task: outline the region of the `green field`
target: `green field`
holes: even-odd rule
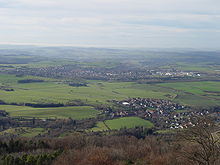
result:
[[[124,118],[119,118],[111,120],[107,120],[103,122],[98,122],[95,127],[90,130],[95,131],[101,131],[108,130],[109,127],[112,130],[118,130],[122,128],[133,128],[137,126],[142,126],[146,128],[150,128],[153,127],[153,124],[149,121],[142,119],[138,117],[122,117]],[[107,128],[106,126],[107,124]]]
[[[0,99],[8,103],[15,103],[23,105],[26,103],[36,103],[40,104],[59,103],[67,104],[79,101],[91,106],[83,107],[72,107],[50,108],[34,108],[23,106],[6,106],[0,105],[0,110],[5,110],[10,113],[11,116],[22,116],[26,117],[53,118],[55,117],[60,118],[66,118],[70,117],[77,119],[95,117],[98,112],[91,107],[101,104],[112,104],[107,100],[121,100],[134,97],[169,99],[185,105],[196,106],[211,106],[220,105],[220,82],[212,82],[208,81],[198,82],[179,82],[171,83],[149,84],[140,84],[133,82],[117,82],[95,81],[88,81],[88,87],[73,87],[66,84],[59,80],[36,77],[17,77],[13,75],[0,75],[0,86],[4,86],[15,90],[11,91],[0,90]],[[29,78],[46,80],[45,82],[37,83],[28,83],[22,84],[16,82],[19,80]]]
[[[158,84],[159,86],[167,88],[177,90],[174,92],[178,93],[177,97],[173,100],[175,101],[188,104],[191,105],[210,106],[213,105],[220,105],[220,82],[202,81],[200,82],[182,82],[170,83],[166,83]]]
[[[175,93],[168,91],[159,89],[151,85],[143,84],[139,84],[131,82],[113,82],[91,81],[89,82],[88,87],[72,87],[66,84],[59,82],[55,82],[51,81],[40,83],[32,83],[18,84],[16,80],[21,79],[14,76],[10,76],[0,75],[0,83],[15,89],[11,92],[0,90],[0,100],[10,103],[14,102],[17,103],[63,103],[65,104],[72,101],[80,99],[88,104],[92,104],[95,105],[103,103],[107,104],[107,100],[111,100],[115,99],[119,100],[124,99],[130,97],[142,97],[161,98],[166,99],[166,95],[168,94],[175,97]]]
[[[49,108],[35,108],[24,106],[3,105],[0,105],[0,109],[8,112],[10,116],[16,117],[19,116],[29,118],[29,117],[44,118],[67,118],[71,117],[73,119],[78,119],[91,118],[96,117],[99,112],[92,107],[90,106],[85,106],[67,107]]]
[[[220,68],[219,64],[217,64],[214,62],[206,62],[194,63],[193,65],[188,63],[178,62],[177,62],[175,66],[180,70],[189,71],[196,71],[204,73],[218,73],[215,71],[220,69]]]
[[[220,82],[216,82],[205,81],[201,82],[186,82],[170,83],[165,83],[161,84],[161,86],[166,87],[172,88],[177,90],[181,90],[187,92],[198,95],[208,95],[209,93],[213,93],[214,96],[218,94],[220,95]]]

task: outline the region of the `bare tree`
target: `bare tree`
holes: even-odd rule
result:
[[[194,164],[203,165],[215,165],[220,164],[220,138],[218,134],[219,128],[210,118],[206,117],[201,118],[199,117],[193,117],[192,120],[194,125],[191,127],[179,133],[179,136],[181,140],[181,144],[183,144],[183,148],[182,148],[180,156],[186,160],[187,160],[189,164],[191,164],[196,165]]]

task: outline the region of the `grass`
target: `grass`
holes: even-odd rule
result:
[[[220,82],[206,81],[202,81],[200,82],[184,82],[166,83],[158,84],[159,86],[167,88],[177,90],[174,92],[178,93],[177,97],[173,100],[182,103],[189,104],[187,105],[192,105],[207,106],[220,105]]]
[[[108,126],[111,130],[118,130],[122,128],[133,128],[137,126],[142,126],[146,128],[151,128],[155,125],[149,121],[142,119],[138,117],[122,117],[124,118],[119,118],[111,120],[107,120],[103,122],[98,122],[95,127],[90,130],[95,131],[101,131],[108,130]],[[107,125],[107,128],[106,126]]]
[[[85,106],[67,107],[49,108],[35,108],[23,106],[4,105],[0,105],[0,109],[8,112],[10,116],[17,117],[19,116],[29,118],[29,117],[44,118],[67,118],[71,117],[73,119],[80,119],[91,118],[96,117],[99,112],[92,107],[90,106]]]
[[[185,82],[169,83],[165,83],[161,84],[161,86],[166,87],[173,88],[177,90],[181,90],[187,92],[198,95],[204,95],[209,93],[206,91],[215,92],[219,92],[220,94],[220,82],[203,81],[200,82]]]
[[[108,82],[90,81],[88,87],[72,87],[66,84],[54,82],[33,83],[23,84],[17,84],[17,77],[1,75],[0,78],[0,82],[1,82],[14,89],[14,92],[9,92],[0,90],[0,100],[4,100],[5,102],[26,103],[63,103],[65,104],[73,100],[77,100],[79,99],[89,104],[95,105],[100,104],[108,104],[107,100],[111,100],[115,99],[119,100],[124,99],[130,97],[142,97],[161,98],[165,99],[167,94],[175,96],[173,93],[166,91],[161,90],[151,85],[143,84],[139,84],[131,82]],[[7,83],[5,83],[5,79],[7,79]]]
[[[177,62],[179,63],[176,63],[176,67],[181,70],[188,71],[195,71],[207,73],[216,73],[215,69],[216,70],[219,70],[220,68],[218,63],[216,64],[212,62],[211,63],[209,62],[204,62],[196,63],[196,64],[194,63],[193,65],[191,64],[181,62]]]
[[[172,83],[150,84],[140,84],[133,82],[116,82],[94,81],[88,81],[88,87],[72,87],[57,80],[38,77],[30,77],[33,78],[44,79],[46,82],[38,83],[34,83],[18,84],[16,80],[28,78],[26,77],[17,77],[13,75],[0,75],[0,84],[14,89],[14,91],[8,91],[0,90],[0,99],[8,103],[16,103],[20,104],[29,103],[60,103],[67,104],[74,101],[79,100],[92,106],[88,107],[72,107],[50,108],[34,108],[17,106],[7,107],[0,106],[0,109],[6,110],[12,116],[36,117],[43,118],[66,118],[71,117],[77,119],[95,117],[99,111],[95,111],[92,107],[101,104],[105,104],[107,105],[112,104],[107,100],[121,100],[134,97],[152,98],[165,99],[169,99],[181,104],[193,106],[213,106],[220,105],[220,97],[218,92],[220,92],[220,82],[202,81],[204,82],[178,82]]]
[[[55,81],[56,79],[42,77],[30,76],[26,76],[18,77],[14,75],[2,74],[0,74],[0,82],[1,84],[16,85],[18,80],[29,79],[39,79],[47,81]]]
[[[108,129],[104,123],[105,122],[98,122],[95,127],[90,130],[95,132],[98,131],[104,131],[108,130]]]
[[[191,106],[204,107],[202,108],[206,107],[215,106],[219,106],[220,104],[219,100],[213,99],[215,98],[211,98],[204,96],[205,97],[198,95],[194,95],[182,93],[176,97],[176,98],[172,101],[177,102],[181,104],[185,104]]]

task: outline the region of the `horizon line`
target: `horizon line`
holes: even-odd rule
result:
[[[74,44],[58,44],[40,43],[23,43],[5,42],[0,42],[0,46],[25,46],[42,47],[71,47],[88,48],[98,48],[115,49],[183,49],[190,50],[188,49],[195,50],[207,50],[220,51],[220,49],[214,48],[205,48],[181,47],[153,47],[135,46],[125,46],[107,45],[92,45]]]

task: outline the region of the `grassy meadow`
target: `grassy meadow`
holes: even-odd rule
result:
[[[197,95],[210,95],[211,97],[212,93],[214,97],[215,95],[219,96],[216,94],[220,94],[220,82],[216,82],[205,81],[201,82],[187,82],[169,83],[164,83],[159,86],[161,86],[171,88],[178,90],[182,90],[182,91],[191,93]]]
[[[92,107],[90,106],[80,106],[68,107],[40,108],[35,108],[24,106],[5,105],[0,105],[0,109],[8,112],[10,116],[17,117],[27,117],[25,118],[33,117],[46,119],[47,118],[67,118],[71,117],[73,119],[80,119],[91,118],[96,117],[99,112]]]
[[[158,88],[151,85],[143,84],[139,84],[131,82],[114,82],[94,81],[90,81],[87,87],[72,87],[67,84],[60,82],[49,81],[45,82],[37,83],[32,83],[18,84],[16,80],[21,79],[14,76],[10,76],[0,75],[0,84],[4,85],[14,89],[14,91],[8,92],[9,91],[0,90],[0,99],[8,103],[42,103],[62,103],[66,104],[69,102],[76,100],[81,100],[91,105],[104,104],[109,103],[106,101],[115,99],[119,100],[124,99],[130,97],[142,97],[161,98],[166,99],[166,95],[168,94],[175,97],[175,93],[170,92],[165,90],[158,89]]]
[[[191,105],[208,106],[220,105],[220,82],[206,81],[202,81],[200,82],[183,82],[169,83],[165,83],[159,84],[159,86],[175,90],[176,94],[177,92],[177,97],[175,97],[174,101],[179,102],[185,104]]]
[[[124,118],[119,118],[111,120],[107,120],[103,122],[98,122],[95,127],[90,130],[93,131],[102,131],[110,129],[113,130],[118,130],[122,128],[133,128],[137,126],[142,126],[146,128],[150,128],[153,127],[153,123],[152,123],[149,121],[142,119],[138,117],[122,117]]]

